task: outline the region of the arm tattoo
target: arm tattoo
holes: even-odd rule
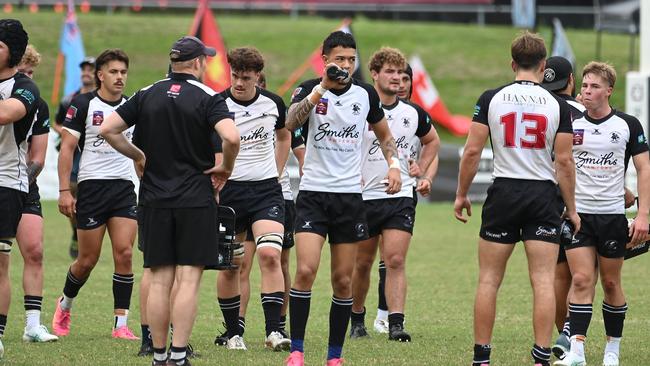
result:
[[[290,131],[294,131],[305,123],[314,105],[310,100],[310,95],[303,99],[303,100],[296,104],[291,105],[288,112],[285,125]]]
[[[27,169],[28,179],[30,185],[35,182],[37,176],[39,175],[43,168],[43,165],[39,163],[34,161],[30,161],[27,165]]]
[[[389,165],[391,162],[391,158],[394,157],[398,157],[397,149],[395,140],[392,136],[390,139],[382,142],[381,145],[381,149],[383,154],[385,158]]]

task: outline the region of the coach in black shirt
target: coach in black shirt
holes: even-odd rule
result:
[[[147,309],[154,348],[154,364],[165,364],[167,357],[165,346],[170,317],[169,296],[175,276],[178,283],[178,293],[175,297],[171,319],[175,327],[170,360],[179,365],[189,364],[186,358],[186,346],[195,317],[200,277],[205,266],[213,266],[218,263],[216,217],[213,185],[219,190],[231,174],[239,148],[239,135],[223,98],[199,81],[206,70],[206,56],[215,56],[215,49],[207,47],[196,37],[183,37],[173,45],[170,54],[172,72],[168,77],[140,90],[105,120],[100,132],[114,148],[135,161],[137,173],[141,176],[140,199],[144,256],[144,267],[151,269],[152,276]],[[216,167],[210,137],[214,128],[223,141],[223,163]],[[137,124],[139,149],[123,137],[122,131]]]

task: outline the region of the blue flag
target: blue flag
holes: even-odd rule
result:
[[[80,64],[83,60],[85,56],[84,48],[80,30],[77,24],[75,13],[70,10],[67,15],[61,35],[60,44],[60,52],[65,56],[65,74],[64,95],[68,95],[80,89],[81,85],[81,75]]]
[[[552,56],[561,56],[567,59],[571,63],[574,70],[576,65],[576,59],[570,43],[561,22],[558,18],[553,18],[553,30],[552,53],[551,51]]]

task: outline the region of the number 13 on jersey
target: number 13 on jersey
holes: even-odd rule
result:
[[[502,128],[504,140],[504,147],[511,148],[538,149],[544,149],[546,146],[547,117],[540,114],[511,112],[500,117],[500,121]],[[518,137],[518,125],[524,124],[522,133]]]

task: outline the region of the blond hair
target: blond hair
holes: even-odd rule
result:
[[[617,78],[615,70],[613,66],[609,64],[604,62],[600,62],[592,61],[583,68],[582,75],[583,79],[587,74],[593,74],[601,77],[608,82],[610,87],[614,87]]]
[[[29,65],[35,68],[36,67],[40,64],[41,60],[41,55],[40,55],[32,44],[28,44],[25,51],[20,63],[22,64]]]

